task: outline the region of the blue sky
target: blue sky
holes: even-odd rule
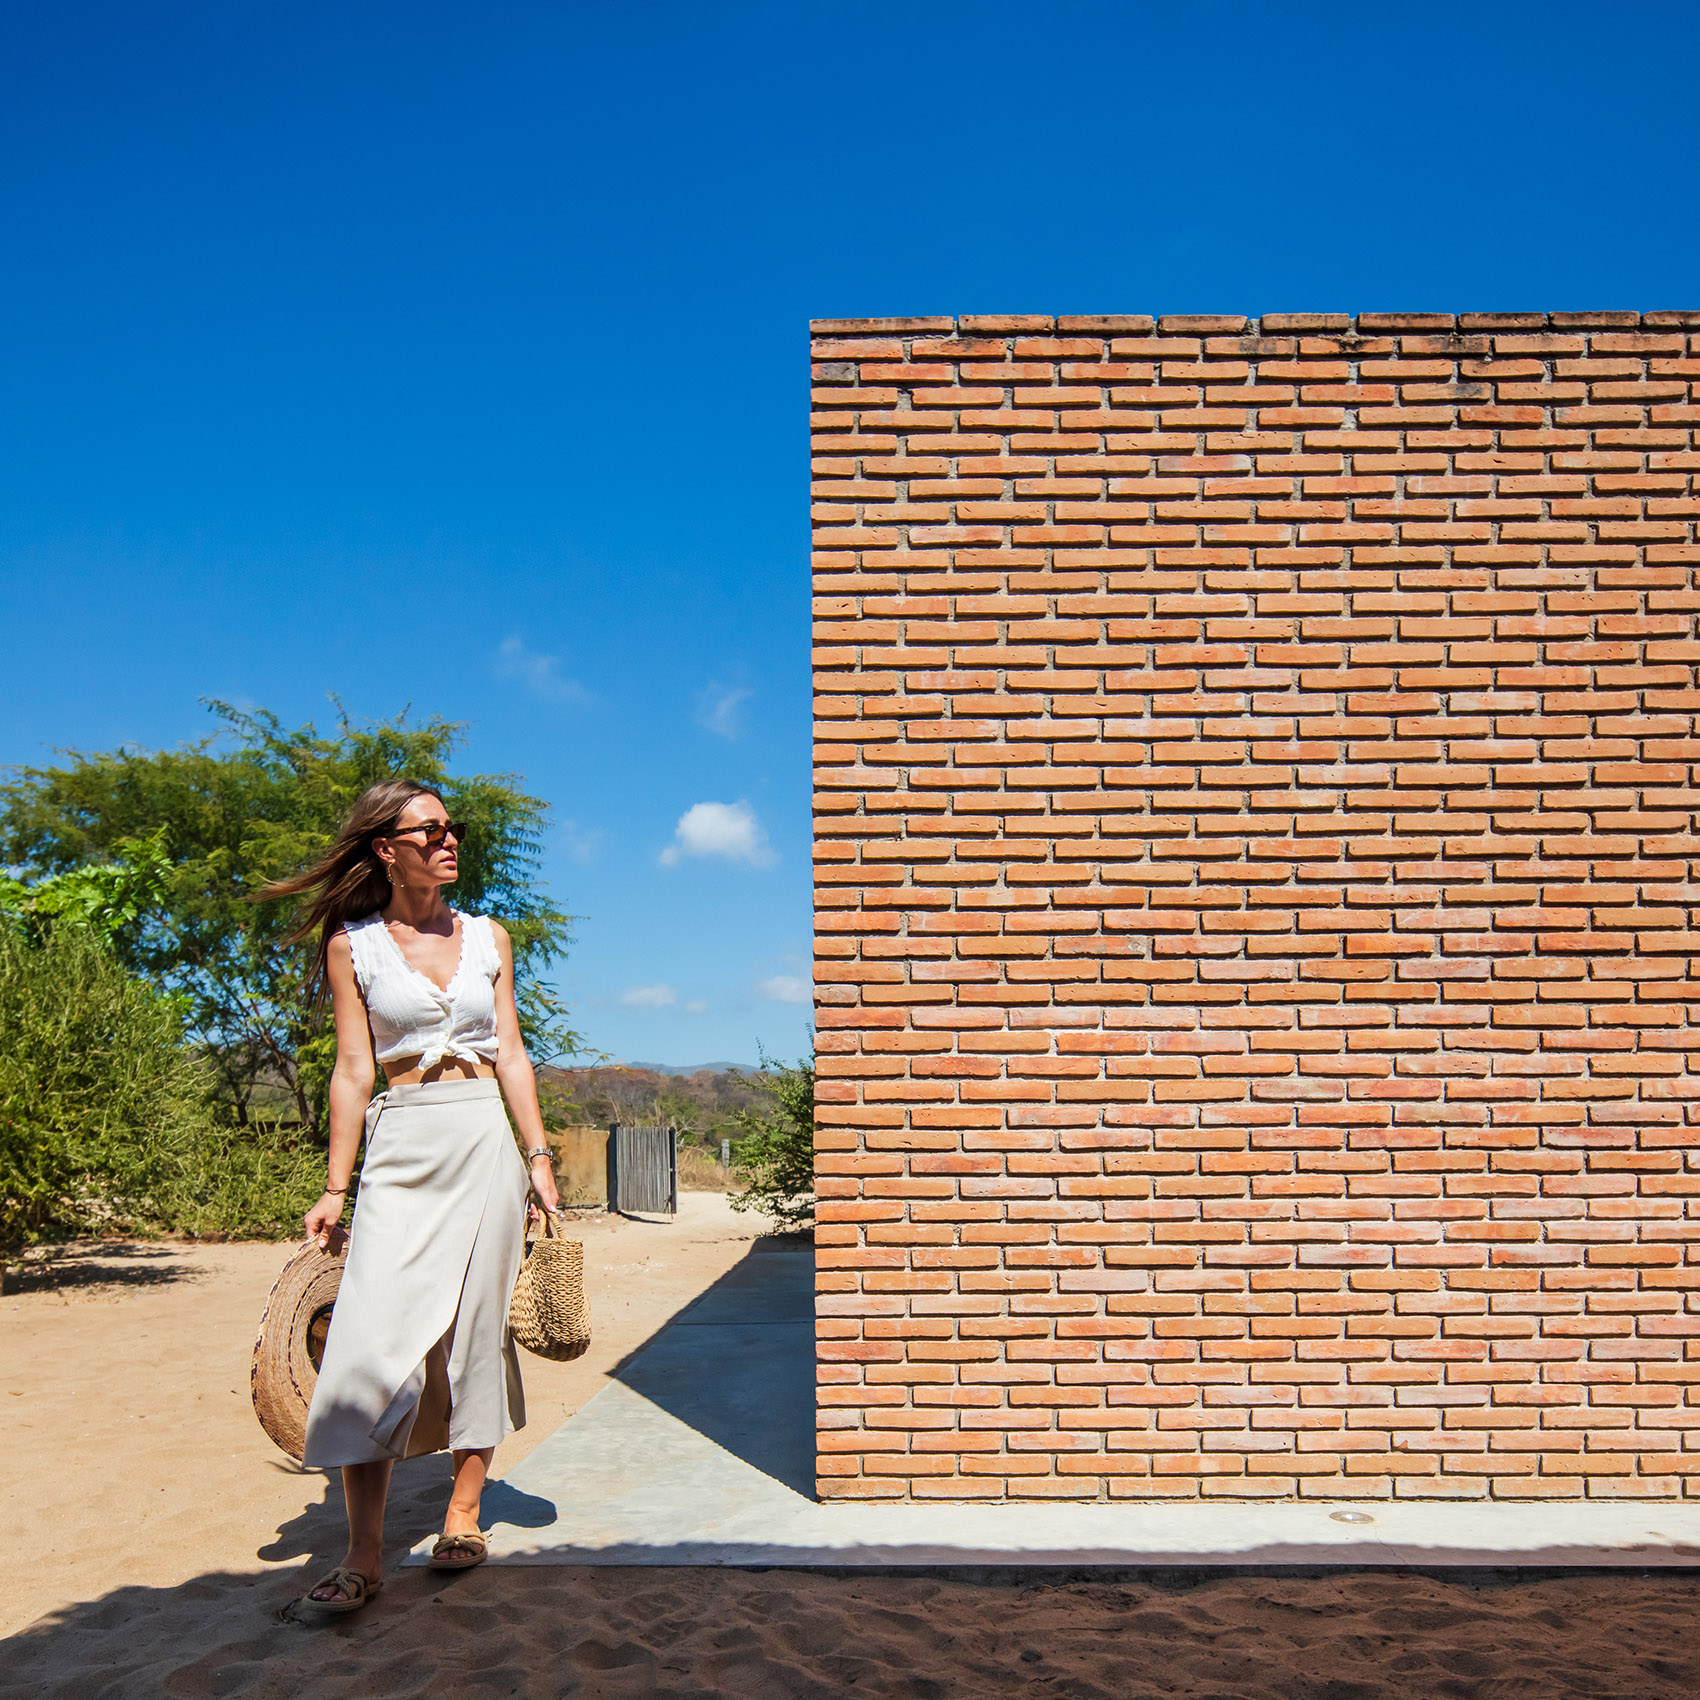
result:
[[[7,664],[0,671],[0,763],[42,760],[52,746],[165,745],[209,732],[204,696],[269,707],[291,721],[412,709],[468,722],[467,767],[516,772],[555,807],[546,873],[582,922],[561,982],[591,1043],[617,1057],[680,1063],[802,1049],[810,967],[805,326],[810,317],[947,312],[1129,312],[1686,307],[1700,303],[1694,67],[1700,16],[1691,6],[954,3],[512,3],[95,5],[70,0],[0,13],[0,574]]]

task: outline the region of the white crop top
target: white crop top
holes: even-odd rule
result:
[[[456,909],[461,942],[458,964],[446,990],[408,962],[379,914],[343,926],[350,944],[357,981],[365,999],[378,1063],[418,1055],[422,1072],[447,1059],[494,1063],[498,1054],[493,986],[501,965],[488,917],[465,915]]]

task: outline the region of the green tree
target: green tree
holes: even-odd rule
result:
[[[746,1181],[745,1190],[732,1196],[729,1203],[737,1210],[757,1210],[771,1216],[784,1231],[802,1231],[813,1226],[816,1205],[814,1159],[815,1108],[815,1070],[812,1056],[793,1065],[775,1065],[763,1052],[761,1072],[743,1077],[768,1100],[758,1109],[737,1111],[731,1119],[741,1131],[732,1148],[733,1169]]]
[[[568,946],[570,919],[539,889],[536,872],[547,806],[508,775],[455,775],[447,766],[464,728],[444,720],[356,723],[340,710],[334,734],[323,737],[312,724],[289,730],[274,714],[210,703],[224,730],[205,740],[167,751],[70,752],[62,766],[19,768],[0,790],[0,857],[41,892],[73,873],[93,878],[152,843],[165,866],[153,906],[113,929],[121,963],[181,1003],[190,1039],[209,1060],[240,1125],[270,1090],[282,1089],[307,1132],[321,1134],[335,1036],[302,992],[310,948],[283,946],[292,905],[251,900],[268,882],[309,862],[328,846],[339,820],[362,790],[381,779],[404,776],[439,788],[453,816],[470,823],[453,898],[463,908],[499,917],[513,938],[522,1025],[528,1048],[539,1061],[570,1050],[578,1043],[542,973]]]
[[[151,913],[158,908],[168,888],[171,870],[163,848],[165,834],[162,828],[144,839],[119,841],[112,862],[84,864],[30,884],[0,871],[0,912],[20,922],[31,937],[40,939],[51,925],[70,923],[85,927],[101,943],[111,948],[126,939],[133,945]]]

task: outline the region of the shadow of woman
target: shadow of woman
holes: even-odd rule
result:
[[[330,1619],[294,1613],[294,1604],[316,1578],[341,1560],[347,1537],[340,1473],[324,1472],[321,1495],[255,1550],[265,1569],[209,1572],[168,1588],[119,1584],[97,1600],[73,1604],[44,1616],[5,1641],[0,1666],[0,1700],[144,1700],[156,1696],[244,1695],[284,1700],[309,1692],[315,1695],[432,1694],[443,1677],[440,1659],[416,1621],[405,1628],[407,1610],[452,1598],[459,1612],[480,1620],[487,1611],[494,1633],[502,1613],[503,1573],[443,1573],[401,1565],[410,1548],[439,1528],[451,1480],[448,1456],[440,1454],[397,1463],[386,1523],[385,1590],[378,1611]],[[541,1528],[556,1519],[553,1503],[496,1481],[486,1489],[484,1522]],[[331,1638],[322,1645],[358,1654],[362,1668],[340,1673],[309,1650],[318,1635]],[[280,1461],[273,1467],[293,1475],[320,1475]],[[370,1661],[381,1649],[382,1680]]]
[[[385,1574],[396,1567],[415,1544],[440,1529],[453,1474],[446,1453],[399,1461],[393,1472],[385,1523]],[[327,1568],[341,1560],[346,1540],[346,1515],[340,1472],[318,1472],[279,1462],[273,1466],[287,1474],[324,1476],[324,1492],[319,1500],[279,1526],[273,1539],[256,1549],[256,1557],[271,1563],[308,1560],[307,1570],[322,1559]],[[547,1527],[557,1519],[558,1511],[553,1501],[495,1480],[486,1485],[480,1519],[486,1529],[500,1523],[527,1528]]]

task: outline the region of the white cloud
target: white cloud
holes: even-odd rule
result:
[[[557,840],[566,854],[575,862],[588,863],[594,860],[604,837],[603,831],[599,828],[584,826],[575,819],[567,818],[560,821],[556,829]]]
[[[684,1005],[684,1013],[692,1015],[699,1015],[707,1012],[710,1007],[706,1001],[694,1000]]]
[[[676,1003],[676,994],[673,988],[664,984],[630,988],[621,995],[620,1002],[627,1007],[642,1008],[664,1008]]]
[[[584,701],[589,695],[580,684],[561,675],[559,657],[530,650],[518,636],[509,636],[498,649],[496,660],[497,677],[520,680],[536,695],[553,701]]]
[[[809,982],[794,976],[778,975],[761,981],[759,989],[768,1000],[782,1003],[807,1004],[812,1003],[812,987]]]
[[[777,859],[764,830],[747,802],[725,803],[707,801],[695,804],[678,820],[674,843],[661,852],[660,861],[666,866],[678,866],[687,857],[716,857],[757,867],[771,866]]]
[[[750,689],[741,687],[727,687],[711,682],[699,696],[696,714],[697,725],[725,739],[736,739],[741,729],[740,705],[754,694]]]

